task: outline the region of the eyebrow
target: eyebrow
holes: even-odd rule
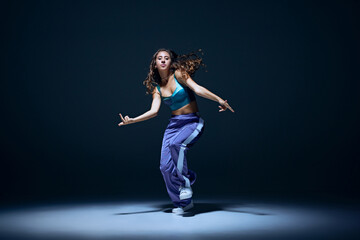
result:
[[[161,57],[163,56],[158,56],[158,58]],[[164,56],[167,57],[171,57],[169,56]]]

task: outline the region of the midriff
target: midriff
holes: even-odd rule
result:
[[[198,109],[197,102],[195,101],[193,101],[188,104],[178,109],[171,112],[172,115],[181,115],[185,114],[194,113],[199,111]]]

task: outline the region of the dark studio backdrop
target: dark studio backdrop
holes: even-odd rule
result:
[[[197,173],[198,178],[193,188],[197,197],[290,196],[300,197],[323,196],[357,199],[359,186],[359,30],[359,1],[2,1],[1,6],[1,136],[0,201],[4,203],[66,199],[123,198],[132,197],[141,199],[153,197],[168,198],[159,166],[162,137],[171,113],[164,103],[157,118],[119,128],[119,113],[135,117],[150,109],[151,99],[142,83],[147,75],[152,54],[160,47],[170,48],[181,54],[202,48],[207,71],[200,69],[194,76],[195,81],[229,102],[235,112],[227,111],[219,113],[218,103],[197,96],[199,109],[206,125],[204,134],[188,153],[188,167]]]

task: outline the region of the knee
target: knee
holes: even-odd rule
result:
[[[164,164],[160,164],[160,167],[159,168],[161,172],[165,172],[165,165]]]
[[[168,171],[169,171],[170,167],[171,166],[167,163],[160,163],[160,167],[159,168],[162,173],[164,173]]]

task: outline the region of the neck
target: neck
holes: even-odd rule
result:
[[[170,72],[168,68],[167,70],[159,71],[159,74],[161,78],[161,82],[167,82],[168,80],[168,76],[169,78]]]

